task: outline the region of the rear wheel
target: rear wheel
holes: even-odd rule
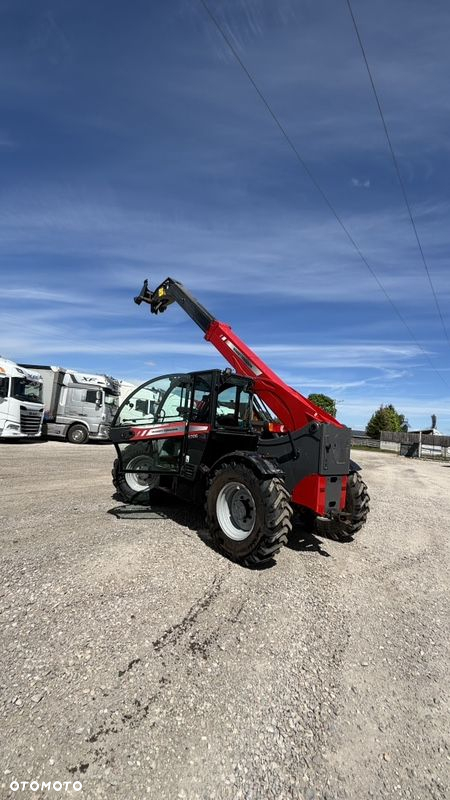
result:
[[[154,460],[147,443],[131,445],[122,452],[122,466],[119,459],[115,459],[112,471],[113,483],[118,493],[125,502],[133,504],[149,504],[151,492],[159,485],[159,476],[148,471],[154,466]],[[124,470],[134,470],[131,472],[124,472]]]
[[[278,477],[258,478],[250,468],[240,463],[231,462],[220,467],[211,478],[206,498],[207,522],[216,546],[226,556],[247,566],[255,566],[272,560],[287,541],[287,537],[292,527],[291,521],[292,511],[289,495],[282,480]]]
[[[352,541],[354,537],[364,525],[367,519],[369,512],[369,504],[370,498],[368,492],[367,486],[361,477],[359,473],[355,472],[348,475],[346,504],[344,509],[349,515],[348,519],[342,520],[318,521],[317,529],[318,533],[336,541],[345,542]]]
[[[70,427],[67,433],[67,439],[70,443],[79,444],[83,444],[87,442],[89,437],[89,433],[87,429],[84,425],[80,424],[75,424]]]

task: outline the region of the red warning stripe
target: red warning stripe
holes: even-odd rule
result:
[[[139,441],[143,440],[176,437],[180,437],[184,436],[186,428],[186,422],[182,421],[181,422],[152,425],[148,427],[132,427],[130,441]],[[188,436],[196,436],[200,434],[205,434],[210,431],[211,426],[207,424],[199,424],[191,423],[188,428]]]

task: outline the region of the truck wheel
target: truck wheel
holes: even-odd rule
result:
[[[233,462],[223,465],[212,475],[206,497],[206,507],[207,521],[215,545],[226,556],[247,566],[255,566],[272,560],[286,542],[292,526],[291,520],[292,512],[289,495],[282,480],[278,477],[258,478],[252,470],[243,464]]]
[[[67,441],[74,444],[83,444],[87,442],[89,437],[88,431],[84,425],[76,424],[69,428],[67,435]]]
[[[148,445],[143,443],[130,446],[122,452],[122,469],[118,457],[114,462],[112,471],[113,483],[120,497],[127,503],[149,505],[151,492],[159,486],[159,475],[152,474],[147,471],[150,467],[154,466],[154,462],[148,450]],[[128,472],[124,473],[123,469],[136,469],[133,473]]]
[[[348,520],[332,520],[322,523],[319,519],[317,529],[318,533],[336,541],[345,542],[352,541],[357,532],[362,528],[366,521],[369,513],[369,496],[367,487],[359,473],[355,472],[348,476],[346,505],[344,511],[350,514]]]

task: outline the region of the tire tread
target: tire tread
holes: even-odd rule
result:
[[[251,469],[239,462],[231,461],[223,464],[213,473],[209,480],[206,496],[206,509],[207,523],[213,537],[216,546],[220,552],[229,558],[233,558],[230,554],[221,544],[223,534],[215,516],[210,513],[208,507],[208,496],[211,488],[218,478],[224,474],[226,470],[233,470],[239,476],[251,475],[258,480],[262,500],[265,510],[265,522],[263,531],[253,550],[245,556],[233,559],[246,566],[253,567],[272,561],[286,543],[289,534],[292,529],[292,507],[290,501],[290,496],[281,478],[273,477],[259,479]]]
[[[352,541],[354,537],[362,528],[366,522],[370,509],[370,498],[367,487],[360,474],[355,472],[348,475],[346,510],[351,511],[351,518],[347,521],[334,520],[326,524],[326,531],[325,535],[329,538],[341,542],[348,542]]]

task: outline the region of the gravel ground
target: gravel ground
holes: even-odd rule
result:
[[[356,542],[345,545],[296,531],[273,568],[251,572],[227,561],[212,549],[200,513],[173,502],[163,509],[165,518],[119,520],[107,512],[118,506],[110,481],[112,446],[45,443],[0,445],[2,579],[1,598],[0,788],[3,797],[58,797],[57,791],[10,790],[11,781],[71,781],[63,795],[124,800],[194,798],[329,800],[377,798],[444,799],[448,788],[449,752],[444,736],[450,728],[445,698],[448,657],[448,541],[450,510],[450,465],[412,461],[388,454],[357,452],[371,496],[371,517]],[[82,792],[72,790],[74,781],[82,782]]]

